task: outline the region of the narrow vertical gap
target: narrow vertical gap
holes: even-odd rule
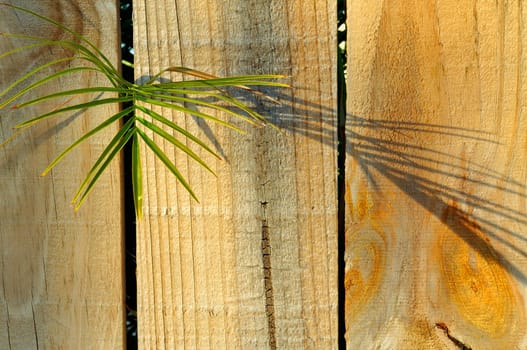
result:
[[[341,350],[346,349],[346,340],[345,335],[346,331],[345,316],[345,297],[346,293],[345,286],[345,197],[345,172],[346,150],[346,134],[345,130],[346,122],[346,63],[347,59],[346,42],[347,31],[346,26],[347,15],[346,8],[346,0],[337,0],[338,21],[337,28],[337,41],[338,46],[337,50],[338,54],[337,61],[338,66],[337,71],[337,111],[338,129],[337,133],[338,141],[338,203],[338,346]]]
[[[123,151],[124,175],[123,174],[125,237],[125,274],[126,320],[126,350],[133,350],[138,349],[137,326],[137,293],[136,270],[136,218],[133,198],[132,183],[132,177],[128,169],[131,169],[131,143],[127,143]],[[121,39],[121,59],[133,63],[134,59],[133,48],[132,0],[120,0],[120,17]],[[123,78],[130,82],[134,82],[134,69],[126,65],[121,65]],[[129,103],[122,106],[124,108],[128,107]]]

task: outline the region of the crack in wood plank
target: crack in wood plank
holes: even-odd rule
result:
[[[448,338],[450,340],[461,350],[472,350],[472,348],[466,345],[458,339],[450,334],[449,330],[445,323],[441,322],[439,322],[435,324],[436,327],[444,331],[444,332]]]
[[[35,339],[35,342],[36,350],[38,350],[40,349],[39,344],[37,328],[37,326],[33,302],[32,300],[31,306],[33,321],[33,327]]]
[[[265,305],[268,328],[269,345],[271,350],[277,350],[276,339],[276,328],[274,310],[274,296],[272,280],[271,261],[271,251],[269,235],[269,227],[265,218],[262,222],[262,239],[261,243],[263,267],[264,279]],[[266,203],[261,203],[264,208]]]

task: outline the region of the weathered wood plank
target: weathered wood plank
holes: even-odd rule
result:
[[[115,162],[80,211],[75,214],[69,204],[76,188],[115,128],[79,147],[75,154],[64,159],[50,175],[42,178],[38,175],[56,155],[83,133],[98,124],[103,116],[117,112],[118,106],[97,109],[80,115],[66,116],[38,125],[0,150],[0,349],[122,349],[124,345],[122,262],[122,228],[120,166]],[[77,1],[29,1],[11,1],[17,5],[30,8],[64,23],[91,39],[116,62],[118,58],[118,24],[117,5],[115,0]],[[66,53],[46,47],[6,58],[0,59],[0,90],[41,62],[48,61]],[[27,15],[0,7],[0,31],[49,36],[52,40],[64,34]],[[20,111],[2,111],[0,118],[0,140],[4,140],[13,133],[12,128],[16,123],[49,110],[64,102],[54,101]],[[103,80],[91,73],[69,77],[43,86],[36,94],[42,94],[57,90],[104,84]],[[0,52],[4,52],[24,42],[2,37],[0,41]],[[80,103],[83,97],[78,97],[75,101]]]
[[[206,159],[218,175],[213,176],[177,152],[173,156],[197,193],[201,204],[191,201],[188,195],[150,154],[145,153],[145,217],[138,225],[138,293],[139,341],[141,347],[161,349],[182,348],[215,349],[327,349],[336,347],[337,333],[336,120],[335,116],[336,92],[336,4],[320,0],[238,1],[143,1],[134,2],[136,77],[154,75],[160,68],[172,65],[182,65],[220,75],[256,73],[278,73],[290,75],[291,91],[270,91],[283,102],[279,107],[257,100],[261,112],[270,116],[283,130],[282,135],[271,128],[247,129],[247,135],[240,135],[220,127],[177,114],[173,118],[214,145],[225,160]]]
[[[527,2],[519,1],[407,1],[391,0],[368,2],[350,0],[348,4],[349,31],[347,152],[346,301],[347,342],[349,349],[459,349],[462,343],[473,349],[521,349],[526,347],[527,225],[526,207],[527,131],[526,96],[527,92],[525,47]]]

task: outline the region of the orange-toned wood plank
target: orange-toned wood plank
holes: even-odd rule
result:
[[[461,343],[473,349],[513,349],[526,347],[527,222],[526,205],[527,134],[526,93],[525,22],[526,4],[521,1],[405,1],[391,0],[368,2],[348,0],[348,92],[346,212],[346,322],[348,347],[354,349],[458,349]]]

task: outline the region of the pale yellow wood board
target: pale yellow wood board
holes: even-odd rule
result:
[[[346,336],[349,349],[460,349],[453,338],[473,349],[525,349],[527,345],[525,311],[526,301],[527,245],[526,178],[527,160],[526,67],[525,49],[527,4],[523,1],[357,1],[348,1],[348,96],[346,191]],[[442,323],[448,328],[451,339],[435,323]]]
[[[248,133],[244,135],[181,114],[167,114],[212,145],[222,157],[221,162],[202,154],[216,173],[216,178],[176,151],[169,153],[195,190],[201,202],[197,204],[150,153],[144,153],[145,216],[138,226],[138,323],[140,347],[162,349],[335,349],[337,342],[337,273],[336,114],[336,5],[325,1],[150,1],[134,2],[134,34],[136,58],[136,78],[155,74],[162,67],[182,65],[218,75],[272,73],[285,74],[293,89],[273,90],[272,94],[283,102],[280,106],[257,100],[260,109],[282,128],[282,134],[269,127],[256,129],[240,124]]]
[[[114,162],[79,212],[75,213],[69,203],[82,179],[117,127],[111,127],[101,135],[94,137],[65,159],[47,177],[40,177],[40,173],[54,157],[83,133],[97,125],[103,118],[119,110],[117,105],[79,114],[63,116],[35,126],[4,147],[0,151],[0,349],[124,349],[124,299],[122,271],[122,225],[120,165],[118,160]],[[116,1],[110,0],[89,1],[12,1],[17,5],[29,8],[69,26],[92,40],[116,63],[118,58],[118,18]],[[44,47],[32,51],[0,59],[0,90],[38,65],[65,53],[58,50]],[[64,37],[61,31],[27,15],[0,6],[0,31],[45,36],[52,39]],[[50,110],[65,102],[60,100],[17,111],[0,110],[0,140],[3,141],[13,133],[12,127],[19,122]],[[30,97],[65,89],[107,84],[102,77],[90,74],[77,74],[46,85]],[[1,37],[0,53],[22,45],[23,41]],[[79,103],[90,96],[76,98],[73,102]]]

